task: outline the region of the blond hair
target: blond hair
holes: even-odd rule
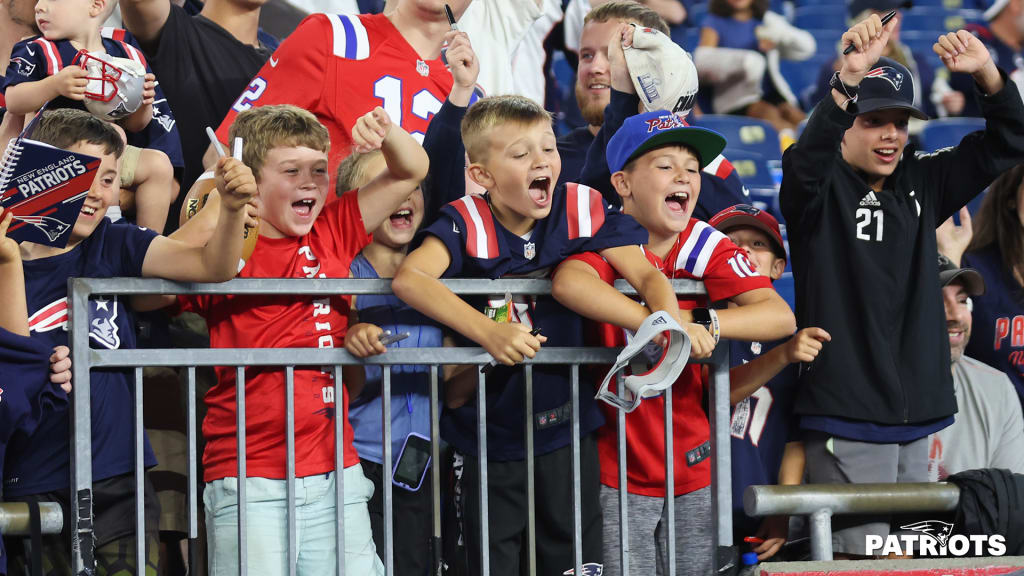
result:
[[[347,191],[356,189],[364,186],[378,174],[367,174],[367,168],[372,161],[383,157],[383,153],[379,150],[375,150],[365,153],[353,152],[341,162],[338,168],[335,190],[339,195]]]
[[[671,33],[666,22],[652,9],[635,1],[613,0],[591,10],[584,18],[584,25],[594,22],[603,23],[616,20],[637,22],[641,27],[656,29],[667,36]]]
[[[268,152],[275,147],[306,147],[326,153],[330,150],[330,138],[327,128],[322,125],[312,113],[292,105],[268,105],[247,110],[238,115],[229,131],[229,139],[232,143],[236,137],[244,138],[243,163],[250,167],[258,180]]]
[[[481,99],[471,106],[463,118],[461,125],[461,134],[464,145],[471,162],[482,161],[486,159],[490,142],[489,135],[495,127],[502,124],[511,123],[527,126],[540,122],[551,123],[551,116],[545,109],[531,99],[516,95],[504,95]]]

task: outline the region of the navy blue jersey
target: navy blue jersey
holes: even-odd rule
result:
[[[555,189],[550,216],[537,222],[527,240],[508,231],[492,215],[486,196],[466,196],[443,207],[439,218],[417,236],[416,245],[427,235],[435,236],[445,244],[451,256],[451,264],[443,276],[480,278],[545,277],[569,255],[621,246],[646,244],[649,235],[633,218],[608,206],[597,191],[581,185],[570,184]],[[523,397],[522,367],[499,366],[487,378],[488,457],[494,460],[519,460],[524,458]],[[567,445],[571,442],[569,368],[565,366],[535,366],[534,371],[535,451],[542,455]],[[546,346],[584,346],[580,317],[559,304],[551,297],[516,297],[510,313],[514,320],[539,329],[548,339]],[[475,402],[459,408],[445,411],[441,424],[443,437],[461,452],[475,456],[477,445]],[[584,435],[601,426],[603,419],[590,392],[580,391],[580,432]],[[504,304],[504,294],[490,297],[467,297],[466,301],[480,311]]]
[[[4,82],[4,88],[26,82],[36,82],[55,74],[64,67],[73,63],[78,51],[69,40],[48,41],[39,36],[19,41],[12,50],[8,73]],[[165,152],[174,167],[184,166],[181,146],[175,120],[157,78],[156,92],[151,121],[145,130],[135,133],[127,133],[128,144],[141,148],[152,148]],[[106,53],[112,56],[133,60],[143,65],[147,72],[152,72],[141,51],[135,44],[135,40],[124,30],[104,28],[102,41]],[[86,110],[83,103],[60,96],[50,102],[48,108],[72,108]]]
[[[962,266],[976,269],[984,277],[986,290],[982,296],[972,296],[973,306],[973,320],[972,335],[964,354],[1005,372],[1013,384],[1024,405],[1024,293],[1011,273],[1003,266],[1002,257],[994,243],[977,251],[964,254]]]
[[[731,427],[733,512],[734,531],[738,539],[755,534],[762,519],[748,517],[743,510],[743,492],[749,485],[772,485],[778,483],[778,473],[786,443],[796,439],[797,429],[793,408],[798,385],[798,364],[790,364],[750,396],[737,403],[732,409]],[[730,341],[730,364],[734,366],[745,364],[788,340],[784,339],[768,343]]]
[[[4,375],[0,390],[0,469],[3,469],[6,446],[13,436],[31,434],[43,418],[51,418],[56,407],[66,407],[67,396],[59,386],[49,381],[49,357],[52,351],[39,341],[12,333],[0,328],[0,374]],[[0,574],[6,574],[6,555],[0,538]]]
[[[58,345],[68,345],[67,321],[68,315],[67,280],[72,277],[141,277],[143,259],[157,233],[125,223],[111,223],[104,218],[88,239],[66,253],[23,262],[31,338],[50,349]],[[91,381],[93,479],[96,481],[133,471],[134,459],[133,437],[134,381],[131,369],[92,370]],[[22,496],[69,487],[69,412],[64,409],[45,419],[32,435],[15,438],[9,446],[9,461],[4,472],[4,493],[10,496]],[[89,301],[90,343],[93,348],[127,349],[136,347],[133,315],[127,304],[115,297],[98,296]],[[156,465],[156,461],[147,439],[145,447],[146,466]]]

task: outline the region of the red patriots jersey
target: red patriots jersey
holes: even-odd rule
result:
[[[723,234],[704,222],[692,219],[664,260],[645,250],[648,260],[670,278],[703,280],[711,301],[720,301],[757,288],[771,288],[770,279],[758,273],[743,251]],[[710,484],[710,436],[708,419],[701,403],[706,384],[700,365],[692,364],[685,368],[672,388],[675,488],[675,495],[690,493]],[[644,399],[634,411],[626,415],[628,492],[655,497],[665,497],[664,403],[663,396]],[[609,487],[618,488],[616,409],[600,401],[607,423],[598,430],[598,444],[601,463],[601,482]],[[599,335],[597,345],[620,347],[626,344],[624,330],[611,325],[603,324],[587,333]],[[590,264],[606,282],[612,283],[620,277],[610,264],[594,252],[571,257]],[[696,300],[679,300],[680,309],[690,309],[707,304]]]
[[[423,60],[384,15],[363,15],[314,14],[307,17],[266,62],[222,122],[216,135],[223,142],[227,142],[229,129],[237,114],[253,107],[271,104],[292,104],[310,111],[328,128],[331,141],[329,166],[332,173],[349,153],[351,146],[351,130],[358,118],[378,106],[383,107],[390,117],[421,142],[431,117],[440,109],[452,87],[452,77],[441,60]]]
[[[342,348],[345,335],[350,301],[346,297],[278,296],[197,296],[180,299],[186,309],[191,309],[207,318],[212,348]],[[350,193],[327,205],[307,236],[276,239],[261,237],[239,278],[348,278],[350,261],[371,241],[362,222],[356,194]],[[247,368],[246,373],[247,476],[284,479],[286,459],[285,430],[285,376],[283,368]],[[296,473],[299,478],[335,470],[333,432],[337,392],[332,369],[296,369],[294,373]],[[208,411],[202,427],[207,444],[204,456],[205,482],[237,475],[236,448],[235,367],[217,367],[218,383],[206,396]],[[348,420],[348,394],[341,385],[345,441],[345,467],[359,463],[352,441],[353,432]]]

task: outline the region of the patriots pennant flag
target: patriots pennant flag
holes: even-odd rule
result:
[[[13,220],[7,235],[18,242],[30,242],[62,248],[66,246],[100,164],[99,158],[65,150],[19,136],[8,144],[0,170],[0,207],[13,213]]]

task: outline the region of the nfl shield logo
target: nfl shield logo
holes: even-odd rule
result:
[[[430,69],[429,71],[429,66],[425,61],[421,60],[417,60],[416,67],[417,72],[421,75],[425,77],[429,75]]]
[[[535,243],[529,242],[524,245],[524,255],[527,260],[532,260],[536,255]]]

